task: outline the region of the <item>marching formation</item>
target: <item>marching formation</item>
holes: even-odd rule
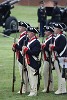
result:
[[[54,83],[53,74],[53,70],[55,70],[57,75],[58,81],[58,85],[57,89],[55,93],[56,95],[60,94],[64,94],[67,93],[66,88],[66,80],[67,76],[66,75],[66,71],[65,71],[67,67],[67,42],[64,30],[66,27],[66,25],[61,23],[52,23],[52,25],[50,26],[44,26],[43,30],[44,32],[44,39],[42,43],[41,43],[37,34],[39,34],[39,32],[36,28],[32,27],[27,23],[19,21],[19,32],[21,33],[19,37],[18,42],[13,44],[12,49],[15,53],[16,51],[17,61],[21,78],[21,87],[18,93],[22,94],[23,93],[29,92],[29,95],[27,96],[36,96],[39,89],[40,83],[40,73],[41,66],[43,71],[43,75],[44,89],[41,91],[48,93],[50,91],[54,91]]]

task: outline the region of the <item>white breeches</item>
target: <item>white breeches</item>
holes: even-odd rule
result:
[[[65,91],[66,91],[66,83],[65,78],[62,78],[62,74],[61,74],[57,60],[55,60],[54,63],[55,68],[58,79],[58,90],[62,92]]]
[[[29,85],[28,76],[28,72],[27,71],[23,71],[23,81],[24,79],[23,89],[24,87],[26,92],[27,91],[29,90]],[[18,61],[17,60],[18,64],[19,70],[21,78],[22,81],[22,73],[23,65]]]
[[[36,69],[34,69],[28,65],[27,66],[28,74],[30,86],[30,92],[38,93],[37,92],[37,87],[38,79],[38,75],[35,75],[34,77],[35,70]]]
[[[47,91],[49,77],[49,62],[48,61],[44,61],[44,66],[43,70],[44,82],[44,89],[46,89]],[[54,87],[53,86],[53,76],[51,72],[51,80],[49,90],[52,91]]]

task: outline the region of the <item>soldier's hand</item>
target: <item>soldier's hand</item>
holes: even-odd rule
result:
[[[26,47],[27,46],[23,46],[22,48],[23,52],[24,50]]]
[[[27,52],[28,48],[25,46],[23,46],[22,49],[22,54],[25,54]]]
[[[12,47],[12,50],[15,51],[15,49],[16,48]]]
[[[16,43],[14,43],[12,47],[12,50],[15,51],[16,51]]]
[[[43,50],[45,48],[46,44],[41,44],[41,50]]]
[[[50,44],[49,47],[49,51],[52,51],[55,46],[52,44]]]

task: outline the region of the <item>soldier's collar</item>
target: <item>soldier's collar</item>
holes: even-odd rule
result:
[[[35,39],[37,39],[36,35],[35,37],[34,35],[29,41],[29,42]]]

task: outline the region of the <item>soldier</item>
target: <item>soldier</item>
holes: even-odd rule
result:
[[[56,5],[58,5],[58,2],[55,0],[54,1],[54,8],[52,12],[52,15],[51,22],[60,22],[61,20],[61,15],[60,8]]]
[[[58,89],[55,93],[55,94],[59,94],[66,93],[66,83],[65,79],[64,77],[63,79],[61,74],[64,63],[65,56],[66,58],[67,56],[67,50],[66,52],[67,48],[66,45],[67,47],[66,39],[63,33],[63,26],[62,28],[61,24],[54,24],[54,32],[56,35],[55,42],[54,40],[54,45],[52,44],[50,44],[50,49],[54,51],[55,53],[55,57],[54,64],[58,78]],[[59,70],[59,67],[57,63],[57,60],[59,60],[60,68]],[[62,69],[61,70],[60,72],[60,69]]]
[[[25,45],[27,45],[29,39],[27,35],[27,29],[30,25],[24,22],[21,22],[20,20],[19,25],[19,32],[21,32],[20,36],[18,40],[18,43],[14,43],[12,49],[16,51],[17,56],[17,60],[20,73],[21,78],[22,80],[22,75],[23,61],[23,56],[21,50],[22,52],[22,46]],[[25,93],[29,91],[28,88],[29,88],[28,85],[28,77],[26,68],[26,64],[24,70],[23,74],[24,82],[22,90],[22,93]],[[21,91],[17,92],[20,93],[20,92]],[[24,43],[25,40],[25,44]]]
[[[43,37],[44,35],[44,31],[43,30],[44,26],[46,23],[46,17],[47,19],[46,14],[46,10],[44,6],[44,1],[40,1],[39,4],[40,2],[40,7],[38,9],[37,14],[38,18],[38,22],[40,25],[40,34],[39,35]]]
[[[62,13],[61,17],[61,21],[67,25],[67,7],[65,7]]]
[[[39,67],[38,60],[39,55],[41,48],[41,46],[39,41],[37,37],[36,38],[36,33],[38,33],[38,32],[35,28],[31,27],[28,28],[28,33],[29,41],[27,46],[23,46],[22,49],[23,54],[25,54],[26,58],[27,67],[29,80],[30,86],[30,94],[27,96],[36,96],[37,94],[37,86],[38,80],[37,82],[38,78],[37,71],[38,71],[40,66]]]
[[[50,76],[49,75],[49,68],[50,66],[49,61],[51,58],[50,57],[51,55],[50,51],[49,50],[49,44],[54,42],[54,37],[53,32],[54,34],[53,28],[49,26],[48,26],[43,30],[45,30],[45,34],[47,37],[44,43],[43,45],[42,43],[42,47],[44,54],[44,67],[43,71],[44,81],[44,90],[41,92],[47,92],[48,83],[49,77],[52,77],[51,78],[50,81],[49,91],[54,91],[53,81],[53,77],[51,72],[51,76]],[[51,69],[52,71],[52,67],[51,65]],[[51,64],[52,66],[52,63]],[[50,59],[49,59],[49,58],[50,58]]]

